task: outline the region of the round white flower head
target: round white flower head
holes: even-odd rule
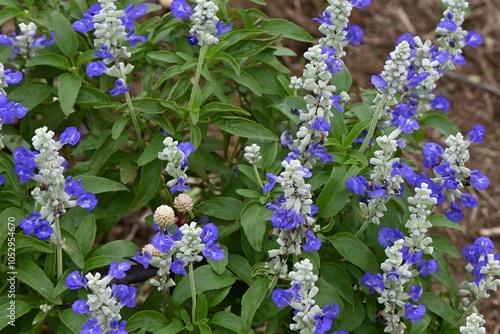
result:
[[[174,206],[179,212],[184,213],[189,212],[193,207],[193,201],[191,197],[187,194],[183,193],[179,195],[174,199]]]
[[[161,252],[151,244],[148,244],[143,247],[142,252],[145,253],[146,251],[150,253],[152,255],[150,256],[155,256],[157,257],[161,255]]]
[[[156,209],[153,216],[155,221],[161,229],[164,229],[171,225],[175,223],[175,214],[173,210],[170,206],[166,205],[162,205]]]

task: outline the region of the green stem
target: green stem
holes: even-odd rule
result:
[[[263,185],[264,186],[259,173],[257,168],[256,164],[253,164],[253,170],[254,168],[255,175],[259,184],[261,190],[263,189]]]
[[[55,217],[55,230],[56,242],[55,240],[56,247],[56,251],[57,273],[57,280],[58,280],[62,277],[63,271],[63,270],[62,247],[63,243],[60,226],[59,217]]]
[[[194,270],[192,261],[189,265],[189,278],[191,290],[192,302],[192,322],[193,324],[196,320],[196,294],[196,290],[194,276]]]
[[[279,278],[282,266],[283,266],[286,264],[286,260],[287,259],[283,258],[280,263],[280,266],[274,276],[271,282],[268,287],[267,292],[267,299],[270,296]]]
[[[475,306],[479,300],[480,299],[476,299],[470,304],[464,312],[461,317],[458,321],[453,327],[454,328],[458,328],[463,322],[469,314],[470,312]]]
[[[362,234],[369,224],[370,220],[368,219],[367,218],[359,230],[356,232],[355,237],[359,237]]]
[[[144,144],[142,139],[142,135],[140,129],[138,121],[137,116],[133,107],[131,99],[129,92],[125,92],[125,95],[126,101],[131,117],[135,130],[140,149],[141,149],[142,152],[144,149]]]
[[[361,153],[365,153],[364,152],[372,138],[375,131],[375,129],[379,119],[381,111],[382,111],[386,104],[388,99],[386,96],[383,96],[378,103],[372,120],[367,134],[359,150]]]
[[[190,98],[188,104],[188,109],[191,113],[195,112],[192,109],[196,92],[198,88],[200,78],[205,56],[205,54],[208,48],[208,45],[202,45],[200,49],[199,53],[197,66],[194,79],[193,82],[193,88],[191,91]]]

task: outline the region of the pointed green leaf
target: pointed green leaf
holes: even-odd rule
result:
[[[203,203],[197,207],[198,211],[199,211],[209,216],[229,220],[235,220],[240,218],[241,213],[243,206],[242,202],[234,198],[230,197],[215,197]]]
[[[59,48],[64,54],[70,58],[74,55],[78,48],[78,42],[75,30],[72,28],[71,24],[66,17],[62,14],[56,11],[53,11],[52,15],[54,22],[54,31],[56,38],[56,43]]]
[[[62,302],[59,297],[53,297],[54,287],[52,283],[46,275],[43,270],[34,263],[29,261],[22,261],[16,269],[17,273],[17,279],[23,282],[32,288],[41,295],[49,301],[55,304],[60,305]]]
[[[314,40],[312,36],[306,32],[303,28],[292,22],[288,20],[282,19],[272,19],[258,27],[272,35],[282,35],[284,37],[303,42],[311,43]]]
[[[242,322],[243,330],[249,330],[253,319],[256,312],[263,300],[265,299],[269,285],[269,280],[262,278],[257,278],[255,281],[244,294],[241,303],[242,307],[241,312],[241,318]]]
[[[130,190],[127,187],[121,183],[105,178],[96,176],[88,175],[83,175],[76,177],[82,179],[81,184],[84,188],[86,192],[90,192],[96,194],[107,192],[128,191]]]
[[[30,110],[32,109],[44,101],[52,94],[53,88],[47,84],[39,83],[30,83],[21,86],[17,88],[9,94],[9,99],[18,102],[22,103],[22,105]]]
[[[250,244],[256,251],[260,251],[262,248],[262,244],[264,237],[266,233],[266,222],[269,221],[272,215],[272,211],[268,210],[261,204],[257,201],[252,201],[247,203],[241,213],[241,224],[243,228],[245,234]]]
[[[262,140],[277,141],[278,137],[272,132],[266,128],[259,124],[251,120],[240,117],[232,116],[223,116],[215,120],[216,125],[223,131],[227,132],[231,134],[246,138],[258,139]]]
[[[362,271],[374,273],[379,271],[378,263],[372,251],[360,240],[352,234],[344,232],[341,232],[334,235],[330,240],[339,253],[350,262],[362,269]]]
[[[69,73],[65,73],[60,76],[57,86],[58,88],[58,96],[60,104],[62,110],[65,115],[69,115],[72,111],[81,86],[81,78]]]

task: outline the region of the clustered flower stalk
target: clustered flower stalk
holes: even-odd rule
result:
[[[80,140],[80,134],[75,127],[69,127],[61,134],[59,142],[53,139],[55,133],[46,127],[42,127],[35,130],[35,135],[32,139],[32,144],[36,151],[31,151],[21,146],[14,151],[13,157],[15,164],[15,171],[22,183],[33,179],[40,185],[31,191],[31,196],[35,199],[36,206],[29,217],[20,221],[20,226],[27,235],[34,234],[39,240],[49,240],[55,244],[57,249],[57,278],[62,276],[62,248],[66,246],[61,236],[59,218],[70,208],[79,206],[90,211],[96,206],[97,202],[95,195],[89,192],[85,192],[83,186],[80,185],[81,179],[75,180],[70,176],[65,179],[64,174],[67,162],[58,152],[64,144],[69,144],[73,146]]]
[[[50,38],[49,40],[45,34],[40,37],[37,36],[37,30],[38,28],[35,23],[29,22],[28,24],[24,23],[19,24],[20,35],[18,35],[14,32],[9,36],[2,34],[0,36],[0,45],[11,45],[11,49],[13,52],[9,60],[15,59],[19,55],[26,61],[36,58],[38,55],[38,50],[52,45],[55,41],[55,35],[52,31],[50,34]]]
[[[464,313],[455,326],[456,328],[466,320],[465,326],[460,326],[460,333],[464,334],[473,333],[485,333],[483,316],[477,310],[475,306],[479,300],[489,298],[491,292],[496,291],[500,283],[500,254],[495,254],[493,251],[494,246],[492,241],[486,237],[480,237],[472,244],[464,247],[462,254],[467,261],[466,270],[471,273],[474,278],[473,282],[464,282],[463,289],[458,292],[464,297],[462,301]]]
[[[83,18],[73,23],[73,29],[81,33],[86,33],[94,30],[94,39],[95,55],[103,60],[95,62],[90,62],[87,66],[86,72],[89,77],[98,76],[105,74],[109,76],[117,78],[115,82],[115,87],[108,92],[113,96],[117,96],[124,93],[129,113],[131,117],[135,130],[140,149],[144,150],[144,145],[137,114],[134,109],[130,95],[130,89],[127,85],[127,76],[133,71],[134,66],[129,63],[125,64],[124,60],[129,59],[131,55],[125,44],[127,43],[134,47],[137,42],[145,42],[147,37],[134,35],[134,20],[145,14],[147,9],[146,5],[140,4],[134,10],[134,5],[127,6],[125,10],[118,10],[115,4],[116,0],[99,0],[97,3],[89,7]]]

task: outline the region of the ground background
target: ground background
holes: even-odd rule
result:
[[[472,0],[464,25],[465,29],[479,32],[484,37],[484,45],[475,49],[466,48],[464,55],[467,61],[467,65],[442,78],[438,83],[437,94],[446,95],[452,103],[450,117],[464,134],[468,133],[474,124],[480,123],[484,125],[486,130],[485,143],[471,147],[471,159],[468,166],[472,169],[480,169],[491,181],[489,189],[476,195],[481,203],[479,207],[465,212],[465,216],[461,223],[467,231],[467,235],[447,230],[434,233],[447,233],[459,251],[483,234],[492,238],[496,245],[496,251],[500,252],[500,226],[497,222],[500,217],[500,158],[499,154],[500,130],[500,112],[496,112],[500,105],[500,67],[498,63],[500,53],[500,8],[500,0]],[[359,88],[368,88],[371,75],[380,73],[389,53],[393,50],[397,39],[402,33],[409,32],[422,38],[436,40],[435,27],[441,17],[443,10],[440,0],[372,0],[371,5],[362,10],[354,9],[350,22],[360,25],[365,30],[365,37],[361,45],[347,47],[347,55],[343,58],[353,77],[353,92],[359,92]],[[257,7],[267,13],[269,17],[288,19],[300,25],[316,38],[322,37],[317,29],[319,24],[311,19],[323,12],[327,4],[327,0],[267,0],[268,7],[258,6],[247,0],[229,0],[230,6]],[[490,299],[481,302],[479,308],[485,317],[487,333],[496,334],[500,333],[500,291],[492,293]],[[293,75],[301,76],[304,61],[301,57],[310,45],[284,40],[283,44],[293,49],[300,57],[283,59],[285,63],[292,71]],[[450,260],[457,281],[461,283],[464,261]],[[431,141],[444,141],[443,137],[429,130],[427,135]]]

